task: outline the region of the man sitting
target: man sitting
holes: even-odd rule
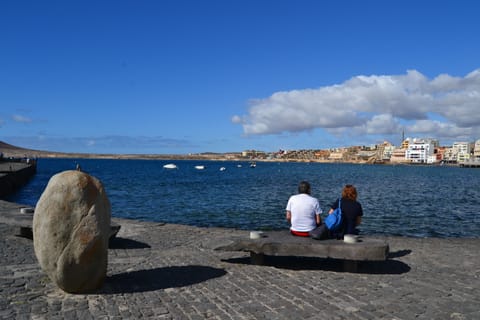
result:
[[[309,237],[309,232],[321,224],[321,215],[322,211],[317,198],[310,196],[311,190],[310,184],[306,181],[301,181],[298,187],[298,194],[291,196],[288,201],[286,209],[286,220],[291,223],[290,231],[293,235],[298,236]]]

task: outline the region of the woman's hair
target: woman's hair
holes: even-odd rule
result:
[[[348,184],[343,189],[342,194],[342,198],[345,198],[351,200],[356,201],[357,197],[357,192],[356,188],[352,185]]]
[[[306,181],[301,181],[298,187],[298,191],[299,193],[310,194],[311,190],[310,184]]]

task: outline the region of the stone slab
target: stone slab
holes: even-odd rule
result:
[[[218,246],[215,250],[228,251],[241,251],[250,252],[258,255],[262,254],[276,256],[296,256],[325,258],[340,259],[356,261],[384,261],[388,258],[389,248],[388,243],[382,240],[365,237],[360,237],[358,242],[354,243],[347,243],[342,240],[316,240],[306,237],[299,237],[293,236],[286,230],[284,231],[278,231],[266,232],[260,239],[240,238],[234,239],[229,243]],[[258,256],[252,255],[256,259],[260,259]]]

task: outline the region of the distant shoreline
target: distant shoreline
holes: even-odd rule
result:
[[[0,141],[0,150],[4,158],[26,158],[49,159],[99,159],[122,160],[169,160],[173,161],[186,160],[213,161],[266,162],[293,163],[327,163],[350,164],[365,164],[388,165],[416,165],[437,166],[441,164],[421,164],[406,162],[396,162],[392,163],[388,161],[383,162],[370,162],[366,160],[338,160],[303,158],[266,158],[260,157],[256,158],[244,157],[241,152],[217,153],[210,152],[190,154],[105,154],[83,153],[71,153],[44,151],[21,148]],[[460,166],[457,164],[444,164],[447,166]]]

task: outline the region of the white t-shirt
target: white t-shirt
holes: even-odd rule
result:
[[[319,203],[317,199],[307,194],[298,194],[290,197],[287,204],[286,210],[291,212],[291,230],[297,231],[306,232],[310,231],[316,228],[316,216],[322,213]]]

